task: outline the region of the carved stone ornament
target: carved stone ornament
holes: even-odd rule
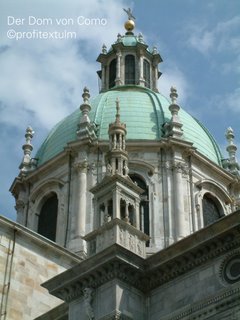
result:
[[[22,212],[24,209],[25,205],[24,201],[20,200],[17,200],[16,203],[15,209],[20,212]]]
[[[88,162],[85,160],[81,162],[78,162],[74,163],[74,169],[80,172],[83,171],[87,171],[87,170],[89,166],[88,167]]]
[[[222,281],[226,284],[232,284],[236,282],[240,281],[240,251],[234,251],[231,253],[229,253],[222,263],[220,267],[220,277]]]
[[[85,288],[83,291],[83,297],[84,301],[85,309],[86,314],[89,320],[91,320],[95,319],[92,305],[93,293],[93,289],[91,288]]]

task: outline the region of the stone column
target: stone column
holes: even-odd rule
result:
[[[117,86],[121,85],[122,81],[121,80],[121,53],[119,52],[118,51],[117,56],[116,72],[116,76],[115,85]]]
[[[116,188],[113,192],[113,219],[116,218],[117,218],[121,219],[120,210],[120,195],[118,190]]]
[[[144,232],[144,209],[143,205],[140,205],[140,211],[141,225],[141,231]]]
[[[25,218],[24,211],[25,205],[24,201],[20,200],[18,200],[17,199],[15,208],[17,212],[17,222],[23,225],[25,224]]]
[[[77,175],[75,181],[75,187],[74,208],[73,214],[75,218],[73,229],[74,229],[72,240],[71,240],[69,245],[70,249],[76,252],[80,252],[85,251],[85,241],[80,238],[85,235],[86,218],[87,200],[87,174],[88,164],[86,160],[82,161],[84,162],[79,162],[75,163],[74,167],[77,171]]]
[[[139,209],[139,203],[137,200],[135,203],[134,214],[135,226],[139,231],[140,229],[140,224]]]
[[[155,66],[154,64],[153,71],[153,89],[154,91],[158,91],[157,85],[158,83],[158,68],[157,63]]]
[[[125,216],[124,221],[128,223],[129,223],[129,205],[126,201],[125,204]]]
[[[103,91],[106,90],[106,72],[105,68],[106,68],[102,63],[102,73],[101,84],[102,88],[101,88]]]
[[[174,184],[174,198],[175,218],[175,230],[176,240],[179,240],[185,236],[185,227],[184,206],[183,192],[182,171],[182,163],[180,162],[175,162],[173,166],[174,172],[174,180],[173,178]]]
[[[161,168],[162,182],[162,197],[163,217],[163,221],[164,235],[163,239],[164,245],[165,247],[170,245],[170,244],[174,243],[174,208],[173,203],[174,205],[174,192],[173,187],[172,166],[170,160],[169,161],[166,152],[166,150],[162,150]]]
[[[144,77],[143,72],[143,56],[141,52],[139,59],[139,85],[144,87],[145,85]]]
[[[86,209],[87,205],[86,201],[87,181],[87,171],[88,165],[86,161],[77,164],[78,176],[77,182],[78,184],[78,196],[76,200],[76,226],[76,236],[83,236],[85,232],[86,214]]]

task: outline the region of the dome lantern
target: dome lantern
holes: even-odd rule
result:
[[[155,46],[153,50],[149,50],[148,46],[144,41],[143,36],[140,32],[137,37],[133,32],[135,26],[134,17],[130,8],[123,10],[128,14],[128,19],[125,24],[126,33],[122,36],[118,33],[116,42],[111,47],[107,53],[105,47],[102,53],[98,56],[97,61],[101,63],[101,70],[97,72],[101,82],[100,92],[103,92],[115,87],[126,85],[137,85],[149,88],[158,93],[158,79],[161,74],[158,69],[158,64],[163,61]]]

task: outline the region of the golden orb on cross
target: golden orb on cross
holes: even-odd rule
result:
[[[127,21],[126,21],[124,25],[125,29],[129,32],[133,30],[135,26],[135,22],[133,20],[129,20]]]
[[[128,9],[123,9],[127,14],[128,15],[128,19],[125,23],[124,26],[127,31],[130,32],[134,29],[135,25],[135,21],[134,23],[135,18],[132,13],[132,11],[129,7]]]

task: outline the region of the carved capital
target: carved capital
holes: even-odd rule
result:
[[[173,166],[172,164],[173,171],[174,169],[177,173],[181,173],[186,176],[189,172],[189,170],[188,166],[184,163],[180,161],[173,161]]]
[[[183,163],[178,161],[173,161],[173,162],[172,166],[173,170],[177,171],[177,173],[182,173],[183,165]]]
[[[17,199],[15,208],[17,212],[23,212],[24,208],[25,208],[25,204],[23,200],[18,200]]]
[[[165,161],[161,163],[161,167],[164,169],[170,170],[171,168],[172,170],[172,166],[171,161]]]
[[[86,171],[90,168],[89,167],[87,160],[85,160],[81,162],[77,162],[73,164],[75,165],[73,165],[75,170],[78,172],[88,172]]]

